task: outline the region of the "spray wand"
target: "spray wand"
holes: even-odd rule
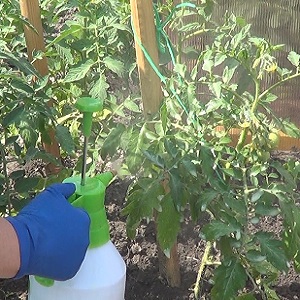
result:
[[[88,140],[91,133],[92,123],[92,116],[93,112],[96,112],[102,110],[103,106],[102,102],[96,99],[88,97],[83,97],[78,100],[75,105],[78,110],[83,113],[82,131],[83,133],[84,138],[83,155],[82,167],[81,178],[81,186],[85,186],[86,180],[86,168],[87,164],[86,164],[88,148]]]

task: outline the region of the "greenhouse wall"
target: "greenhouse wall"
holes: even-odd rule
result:
[[[242,17],[252,25],[251,31],[253,35],[264,38],[275,44],[285,44],[284,49],[277,58],[279,66],[288,66],[289,63],[286,58],[289,51],[300,52],[299,32],[300,28],[300,0],[251,0],[247,1],[241,0],[217,0],[214,9],[213,18],[216,23],[222,24],[226,12]],[[300,127],[300,102],[299,95],[300,79],[296,79],[287,85],[278,88],[273,92],[278,96],[278,100],[271,105],[277,115],[283,118],[288,118]],[[209,40],[202,36],[189,41],[189,45],[202,49]],[[176,40],[176,36],[171,36],[171,40]],[[273,81],[271,74],[267,80]],[[193,64],[191,61],[188,68],[192,68]],[[200,5],[203,0],[197,0]],[[181,1],[174,1],[175,4]]]

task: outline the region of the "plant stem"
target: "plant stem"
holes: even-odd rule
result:
[[[10,216],[11,212],[11,208],[10,195],[9,182],[9,178],[7,170],[7,161],[5,153],[5,151],[2,144],[0,144],[0,151],[2,159],[2,169],[4,174],[5,180],[5,184],[6,188],[5,193],[7,196],[8,202],[7,200],[8,213]]]
[[[247,136],[248,130],[250,128],[246,127],[241,131],[241,132],[237,145],[236,144],[236,148],[239,152],[241,150],[245,142]]]
[[[260,88],[260,84],[259,80],[255,79],[255,96],[253,104],[251,108],[251,112],[254,113],[256,112],[259,102],[259,101],[261,98],[259,96]]]
[[[202,29],[197,31],[196,31],[187,35],[183,37],[182,36],[182,40],[183,42],[203,33],[209,32],[211,30],[207,29]]]
[[[261,99],[267,94],[273,90],[275,88],[288,81],[298,77],[300,76],[300,73],[297,73],[284,79],[279,82],[276,83],[270,87],[260,94],[259,99]]]
[[[247,168],[245,167],[242,168],[243,184],[243,188],[244,192],[243,197],[246,209],[246,220],[247,220],[246,224],[249,224],[251,222],[248,220],[249,216],[249,204],[248,206],[249,191],[247,181]],[[248,229],[247,225],[246,225],[244,229],[244,236],[246,237],[250,236],[248,234]]]
[[[243,103],[244,102],[244,98],[236,92],[229,88],[224,85],[223,85],[220,87],[226,91],[230,92],[231,93],[238,99]]]
[[[206,265],[207,265],[208,259],[210,252],[212,246],[210,241],[207,241],[205,248],[205,250],[203,256],[201,260],[201,262],[198,273],[197,278],[194,289],[195,298],[198,299],[199,295],[200,284],[202,277],[203,272]]]

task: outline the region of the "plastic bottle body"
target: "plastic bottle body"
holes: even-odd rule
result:
[[[37,282],[34,276],[30,276],[29,296],[28,300],[83,300],[124,300],[126,273],[126,266],[121,256],[113,244],[110,241],[99,247],[88,249],[84,260],[77,274],[71,279],[63,282],[55,281],[53,285],[49,287],[44,286]]]

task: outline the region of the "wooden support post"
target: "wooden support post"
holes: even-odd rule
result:
[[[45,51],[45,46],[43,34],[43,30],[40,11],[39,2],[38,0],[20,0],[21,13],[32,25],[35,28],[36,32],[28,26],[24,25],[24,31],[27,49],[28,56],[31,62],[32,60],[32,54],[34,50],[39,51],[37,50]],[[51,144],[43,142],[44,150],[57,158],[60,158],[60,152],[58,144],[55,138],[55,133],[53,128],[49,130],[48,134],[51,140]],[[49,71],[46,56],[40,60],[36,60],[33,64],[39,73],[43,76],[47,75]],[[60,169],[57,165],[49,164],[47,170],[48,174],[54,174],[58,173]],[[52,101],[49,101],[47,105],[52,106]]]
[[[160,79],[148,62],[139,44],[139,41],[141,43],[148,53],[155,65],[158,66],[158,54],[153,11],[152,0],[131,0],[131,9],[133,26],[136,34],[135,40],[136,56],[139,74],[142,99],[145,117],[147,118],[158,111],[161,103],[162,96]]]
[[[140,46],[141,43],[157,67],[159,66],[157,44],[154,20],[153,5],[152,0],[131,0],[132,21],[134,27],[135,37],[136,55],[140,81],[141,92],[145,118],[150,118],[153,114],[158,112],[161,102],[162,96],[161,83],[159,78],[147,60]],[[159,268],[161,275],[167,279],[169,286],[176,287],[180,286],[181,282],[179,262],[177,247],[177,242],[170,251],[170,258],[166,257],[161,249],[158,250]],[[165,187],[166,193],[169,192],[167,187]]]

